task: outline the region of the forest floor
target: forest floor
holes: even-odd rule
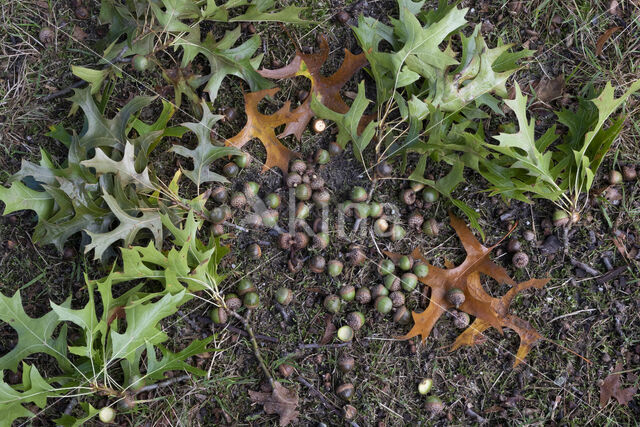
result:
[[[516,281],[551,277],[545,288],[529,290],[515,299],[511,308],[543,336],[520,366],[512,368],[519,337],[511,330],[487,332],[484,344],[449,351],[458,332],[451,316],[444,316],[424,343],[395,339],[409,330],[372,310],[365,310],[366,322],[352,343],[318,345],[327,324],[322,298],[346,282],[360,288],[382,282],[373,262],[360,269],[347,269],[339,281],[304,269],[294,274],[287,269],[287,254],[278,248],[272,235],[239,233],[222,268],[231,274],[228,286],[247,276],[258,288],[262,302],[253,319],[263,357],[274,373],[283,362],[294,367],[294,374],[282,382],[299,390],[299,425],[344,425],[336,387],[348,381],[357,387],[351,404],[359,411],[354,421],[359,425],[471,425],[487,421],[492,425],[634,425],[640,418],[640,401],[637,396],[625,407],[612,400],[602,409],[599,401],[601,381],[621,364],[625,386],[638,386],[640,370],[640,220],[640,180],[626,181],[619,187],[623,198],[615,204],[595,196],[571,230],[544,227],[553,212],[553,204],[538,200],[532,205],[505,201],[479,192],[485,185],[472,173],[458,195],[479,213],[488,246],[496,243],[517,223],[513,236],[519,239],[530,260],[526,269],[515,269],[503,242],[492,256]],[[608,81],[621,88],[640,78],[640,4],[636,1],[536,0],[524,2],[462,0],[460,6],[470,8],[466,19],[480,26],[491,47],[500,40],[537,51],[514,78],[532,96],[541,79],[557,79],[550,105],[571,108],[588,84],[601,88]],[[89,1],[90,19],[77,20],[67,1],[0,1],[3,31],[0,35],[0,183],[18,170],[22,159],[37,160],[41,146],[55,158],[64,156],[66,148],[44,134],[57,122],[80,131],[80,117],[68,115],[70,104],[63,96],[44,102],[40,99],[75,82],[69,66],[97,64],[98,58],[90,46],[95,43],[99,1]],[[213,328],[205,305],[193,303],[185,306],[165,328],[177,349],[192,338],[215,334],[218,351],[192,360],[211,373],[210,378],[185,381],[147,393],[148,402],[118,416],[120,425],[275,425],[278,419],[252,404],[247,391],[261,389],[265,381],[240,324]],[[83,287],[83,273],[95,276],[105,269],[79,253],[79,237],[65,258],[52,247],[32,244],[34,215],[26,213],[0,218],[0,291],[7,296],[21,288],[28,313],[36,317],[49,309],[49,300],[60,303]],[[397,13],[393,1],[302,0],[295,5],[310,6],[310,16],[319,24],[288,29],[299,45],[314,48],[317,34],[326,34],[331,50],[325,73],[336,71],[344,56],[343,49],[357,50],[357,43],[350,29],[333,18],[339,10],[381,18]],[[418,246],[435,265],[443,265],[445,258],[459,265],[465,254],[448,220],[448,204],[440,200],[423,213],[442,224],[437,237],[412,232],[400,242],[374,241],[369,234],[354,236],[325,250],[325,259],[344,259],[349,243],[363,244],[372,258],[384,249],[403,254]],[[629,99],[625,124],[597,176],[594,188],[604,188],[608,171],[626,165],[640,166],[640,97]],[[360,165],[347,150],[319,172],[334,195],[346,196],[354,185],[371,186]],[[295,46],[276,23],[256,26],[266,50],[262,66],[273,69],[276,62],[287,63],[295,53]],[[164,83],[158,71],[121,80],[113,96],[113,112],[134,95],[153,95]],[[238,189],[248,180],[260,181],[263,189],[278,189],[282,178],[273,170],[262,174],[256,161],[232,184]],[[305,132],[301,142],[287,138],[286,143],[307,158],[330,142],[331,134]],[[417,393],[417,384],[426,376],[434,379],[434,393],[444,401],[445,411],[433,417],[425,409],[424,397]],[[231,106],[242,112],[242,81],[227,78],[214,107]],[[178,165],[169,138],[152,161],[160,178],[169,180]],[[375,189],[382,200],[395,201],[404,181],[389,179]],[[294,290],[294,302],[282,312],[273,303],[274,291],[284,285]],[[65,408],[56,404],[30,422],[48,426]],[[309,83],[301,78],[286,82],[281,99],[292,98]],[[336,361],[344,353],[355,357],[356,367],[345,375],[337,370]],[[266,240],[261,259],[254,261],[245,254],[248,244]],[[37,39],[41,26],[55,28],[54,41],[46,46]],[[242,127],[244,118],[220,126],[222,136],[232,135]],[[596,55],[597,40],[608,28],[620,27]],[[552,114],[544,105],[534,111],[541,124]],[[614,242],[615,236],[624,236],[628,255],[623,256]],[[345,89],[353,91],[366,72],[360,71]],[[172,122],[190,121],[187,105]],[[86,33],[82,43],[70,37],[77,27]],[[422,310],[425,304],[417,295],[407,304]],[[487,135],[493,135],[501,119],[487,124]],[[535,233],[534,241],[524,241],[523,234],[529,230]],[[249,146],[255,156],[262,157],[258,143]],[[430,165],[429,172],[437,176],[443,171]],[[494,285],[494,296],[506,290]],[[0,338],[0,353],[7,351]],[[427,1],[426,9],[438,2]]]

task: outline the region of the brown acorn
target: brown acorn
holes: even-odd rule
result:
[[[358,303],[363,304],[368,304],[372,299],[371,293],[368,287],[360,287],[356,292],[356,296],[355,298]]]
[[[293,240],[291,234],[287,233],[283,233],[278,236],[278,246],[282,249],[287,250],[291,248]]]
[[[295,173],[291,173],[287,176],[286,181],[286,183],[289,188],[293,188],[298,186],[298,185],[302,183],[302,178],[299,174]]]
[[[381,177],[386,177],[384,178],[391,176],[393,172],[393,168],[388,162],[384,161],[383,161],[376,166],[376,170],[377,174]]]
[[[309,238],[306,233],[300,232],[296,232],[294,236],[292,247],[297,250],[302,249],[307,247],[309,242]]]
[[[393,307],[396,308],[403,306],[405,303],[405,297],[403,293],[398,291],[393,291],[389,296],[392,302]]]
[[[327,232],[328,230],[328,225],[326,221],[325,221],[321,218],[316,218],[313,223],[313,231],[316,233]]]
[[[304,102],[309,95],[309,91],[302,89],[300,89],[297,94],[297,97],[300,102]]]
[[[227,189],[223,186],[217,186],[212,189],[210,197],[217,203],[221,204],[225,202],[228,196],[228,194]]]
[[[457,308],[464,303],[465,299],[464,291],[458,288],[453,288],[448,290],[446,296],[448,301]]]
[[[290,166],[290,172],[295,173],[301,176],[304,174],[307,169],[307,165],[303,160],[299,159],[294,159],[296,160],[293,160]]]
[[[343,150],[343,148],[338,144],[334,141],[329,144],[328,149],[330,156],[336,156],[340,154]]]
[[[355,364],[355,359],[352,357],[348,355],[343,355],[339,357],[338,362],[338,367],[341,372],[346,373],[350,371],[354,368]]]
[[[637,177],[637,171],[635,166],[631,165],[627,165],[623,166],[622,171],[623,177],[625,181],[631,181],[636,179]]]
[[[239,309],[242,305],[242,301],[240,299],[237,295],[232,293],[233,294],[227,294],[224,299],[226,305],[229,310],[235,311]]]
[[[415,203],[416,199],[416,193],[410,188],[403,190],[401,194],[401,199],[405,205],[411,205]]]
[[[278,366],[278,370],[280,374],[283,378],[287,378],[291,376],[294,371],[294,369],[291,365],[284,363]]]
[[[50,27],[45,26],[40,30],[39,35],[39,40],[45,45],[51,44],[54,40],[55,38],[55,34],[54,30]]]
[[[519,268],[524,268],[528,265],[529,259],[528,255],[521,251],[515,253],[512,258],[512,262],[514,266],[515,267],[521,269]]]
[[[233,107],[227,106],[226,107],[222,107],[220,111],[224,117],[224,120],[230,122],[236,120],[239,116],[237,112]]]
[[[89,17],[89,10],[84,6],[79,6],[74,11],[76,18],[83,20],[88,19]]]
[[[262,218],[260,215],[253,213],[249,213],[251,214],[248,214],[244,221],[245,221],[245,223],[249,228],[256,229],[260,228],[263,225]]]
[[[343,10],[342,10],[335,15],[336,20],[340,23],[342,24],[346,24],[349,20],[351,17],[349,13]]]
[[[352,383],[346,383],[341,385],[336,389],[336,393],[339,397],[348,402],[353,398],[355,389]]]
[[[357,410],[354,406],[350,405],[344,405],[342,413],[344,418],[349,421],[354,419],[357,415]]]
[[[463,329],[467,328],[470,322],[470,317],[467,313],[463,312],[459,312],[457,311],[452,313],[454,317],[454,324],[457,328],[462,329]]]
[[[404,306],[402,306],[397,308],[393,316],[393,321],[399,324],[404,325],[408,324],[411,320],[411,314],[409,310]]]
[[[313,247],[316,249],[323,250],[327,248],[329,244],[330,239],[328,233],[324,232],[319,232],[321,233],[316,233],[313,238]]]
[[[326,267],[326,261],[324,257],[318,255],[313,257],[312,257],[309,263],[309,267],[312,272],[317,273],[323,273]]]
[[[310,182],[310,186],[312,190],[319,190],[323,188],[325,184],[325,183],[324,179],[316,175],[312,175],[311,178]]]
[[[418,212],[414,212],[409,216],[408,220],[408,224],[410,228],[419,229],[422,225],[424,221],[424,220],[423,216],[419,213]]]
[[[239,192],[235,192],[232,196],[230,202],[231,206],[237,209],[241,209],[245,206],[247,202],[246,197],[243,193]]]
[[[261,247],[256,243],[252,243],[254,244],[249,245],[247,249],[247,253],[250,258],[256,260],[260,258],[262,254]]]
[[[313,191],[312,198],[317,207],[321,207],[328,206],[329,203],[331,199],[331,197],[328,191],[326,190],[321,190],[317,191]]]
[[[300,258],[296,257],[293,258],[288,260],[288,267],[290,272],[292,273],[296,273],[302,269],[304,265],[304,263]]]
[[[348,252],[347,256],[352,264],[358,266],[362,266],[366,262],[367,258],[361,247],[356,245],[352,245],[349,252]]]
[[[216,237],[222,236],[225,232],[224,231],[224,227],[221,225],[223,224],[214,224],[211,229],[212,230],[212,234]]]
[[[521,250],[521,245],[517,238],[511,238],[508,242],[507,247],[507,251],[511,253],[513,253],[517,252]]]

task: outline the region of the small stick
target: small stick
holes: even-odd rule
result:
[[[621,274],[627,270],[627,266],[621,266],[609,271],[600,277],[596,278],[596,283],[601,284],[603,284],[614,279]]]
[[[191,378],[190,375],[181,375],[183,376],[171,378],[167,380],[157,383],[145,386],[140,389],[136,391],[136,394],[153,390],[171,385],[175,383],[183,381]]]
[[[601,273],[597,270],[584,263],[579,261],[572,258],[571,257],[570,262],[574,267],[582,268],[581,269],[583,270],[587,273],[593,276],[599,276]]]
[[[475,419],[477,422],[482,424],[483,423],[487,421],[487,419],[481,416],[471,409],[471,407],[467,406],[465,410],[465,414]]]
[[[245,329],[249,335],[252,345],[254,354],[259,363],[260,366],[268,380],[272,388],[275,389],[275,384],[276,382],[273,378],[264,361],[260,352],[257,340],[252,328],[249,322],[249,318],[252,312],[253,311],[249,311],[246,318],[242,316],[231,310],[227,310],[228,313],[240,321],[241,321]]]

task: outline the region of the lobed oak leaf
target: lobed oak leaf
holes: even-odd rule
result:
[[[311,81],[311,89],[309,95],[296,110],[300,116],[298,121],[289,123],[278,137],[283,137],[293,134],[299,140],[309,122],[313,118],[314,114],[311,108],[311,101],[314,95],[323,105],[337,113],[345,114],[349,111],[349,107],[344,101],[340,94],[340,90],[357,71],[368,63],[364,53],[355,55],[345,48],[345,58],[339,69],[335,73],[328,77],[321,74],[321,68],[327,59],[329,52],[329,46],[325,37],[321,36],[319,42],[319,52],[306,54],[298,50],[295,57],[288,65],[274,70],[264,69],[257,71],[264,77],[274,79],[290,78],[296,76],[305,76]],[[365,115],[360,124],[361,129],[374,117]]]
[[[604,380],[600,388],[600,407],[604,408],[612,397],[615,397],[620,405],[627,405],[633,398],[638,389],[637,386],[626,388],[621,388],[620,380],[623,369],[622,363],[618,363],[615,368],[613,373],[607,376]]]
[[[542,288],[550,279],[534,279],[518,284],[509,277],[505,269],[489,259],[489,254],[498,244],[488,247],[481,244],[462,220],[450,214],[451,224],[459,237],[467,254],[463,263],[456,267],[448,261],[445,269],[430,265],[417,248],[411,253],[411,257],[424,263],[429,267],[429,275],[419,280],[431,289],[430,302],[426,310],[421,313],[413,312],[414,326],[403,338],[407,339],[417,336],[421,336],[423,343],[430,334],[433,327],[439,318],[448,310],[455,307],[446,298],[448,290],[456,288],[463,291],[465,299],[458,309],[475,317],[475,321],[454,341],[451,351],[463,345],[473,345],[482,341],[482,332],[492,326],[502,332],[503,327],[511,328],[519,334],[521,342],[514,364],[515,367],[522,361],[533,345],[542,336],[525,321],[509,313],[509,306],[514,296],[521,291],[531,287]],[[497,298],[490,296],[483,288],[480,279],[480,273],[488,276],[499,282],[513,286],[503,297]],[[396,261],[403,255],[385,252],[392,260]]]
[[[299,414],[296,408],[298,404],[298,395],[296,391],[287,388],[283,386],[278,382],[274,380],[272,392],[268,393],[249,390],[250,399],[255,403],[263,405],[264,411],[268,414],[277,414],[281,417],[279,422],[280,426],[286,426],[291,422],[296,420]]]
[[[253,138],[259,139],[266,151],[266,160],[262,170],[265,171],[276,166],[280,168],[283,173],[287,173],[289,161],[300,156],[283,145],[275,134],[275,129],[280,125],[295,123],[302,119],[303,112],[299,109],[291,110],[289,100],[277,111],[269,116],[258,112],[258,103],[267,96],[272,96],[279,91],[279,87],[244,94],[247,123],[239,133],[225,141],[226,145],[241,148]]]

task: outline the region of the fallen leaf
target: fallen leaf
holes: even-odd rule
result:
[[[638,389],[638,387],[621,388],[620,379],[623,368],[623,364],[621,362],[616,365],[613,373],[607,376],[604,380],[600,388],[600,407],[604,409],[611,397],[615,397],[620,405],[627,405],[633,398]]]
[[[474,322],[457,338],[450,350],[454,350],[463,345],[476,345],[483,338],[482,332],[492,326],[502,332],[504,326],[516,331],[521,339],[520,347],[516,356],[514,367],[522,361],[533,345],[541,336],[525,321],[509,313],[509,306],[516,294],[530,287],[542,288],[550,279],[534,279],[518,284],[511,279],[504,268],[489,260],[489,254],[497,245],[486,247],[479,242],[462,220],[450,214],[451,224],[459,237],[467,254],[463,263],[456,267],[450,264],[444,269],[429,264],[417,247],[411,254],[411,257],[428,265],[429,274],[419,280],[431,289],[430,302],[426,310],[421,313],[413,312],[414,327],[402,338],[406,339],[421,335],[423,343],[429,335],[438,319],[448,310],[455,307],[446,299],[447,291],[456,288],[462,290],[466,300],[457,308],[476,318]],[[500,283],[505,283],[513,286],[502,298],[493,298],[483,289],[480,279],[480,273],[487,275]],[[385,252],[391,259],[396,260],[402,255]]]
[[[597,56],[601,56],[604,45],[611,36],[613,34],[622,28],[617,26],[616,27],[612,27],[605,31],[598,39],[596,44],[595,55]]]
[[[292,112],[289,100],[277,111],[270,115],[264,115],[258,111],[258,103],[267,96],[272,96],[279,91],[278,87],[244,94],[247,122],[243,129],[233,137],[225,141],[226,145],[241,148],[253,138],[259,139],[266,151],[266,160],[262,170],[265,171],[276,166],[280,168],[282,172],[286,174],[288,170],[288,165],[291,160],[299,155],[285,147],[275,135],[275,129],[284,124],[289,125],[304,120],[304,112],[300,111],[300,107]]]
[[[564,75],[561,74],[552,79],[542,78],[534,88],[537,96],[537,100],[548,106],[553,101],[562,97],[565,87],[565,82]]]
[[[300,413],[296,410],[298,403],[298,393],[294,390],[288,389],[276,381],[273,381],[273,390],[269,393],[265,392],[260,392],[249,390],[249,394],[251,399],[254,403],[263,405],[265,413],[270,414],[278,414],[280,418],[279,422],[280,426],[285,426],[296,419]]]
[[[77,41],[84,41],[88,36],[88,34],[80,27],[76,25],[77,26],[74,26],[72,34],[72,38]]]
[[[302,115],[298,121],[289,123],[278,137],[283,137],[293,134],[299,139],[314,114],[311,108],[311,100],[314,94],[323,105],[336,112],[343,114],[349,112],[349,107],[344,101],[340,94],[340,90],[351,77],[361,68],[368,63],[363,53],[355,55],[345,48],[345,58],[339,69],[333,75],[326,77],[321,72],[321,68],[329,56],[329,46],[325,37],[321,35],[319,49],[317,53],[306,54],[298,50],[295,57],[288,65],[275,70],[263,69],[258,72],[265,78],[277,79],[290,78],[296,76],[305,76],[311,81],[311,89],[309,94],[302,104],[296,110]],[[373,117],[363,117],[360,127],[365,126]]]
[[[322,338],[321,336],[320,344],[323,345],[328,344],[333,338],[337,329],[336,328],[333,322],[333,315],[329,314],[325,317],[325,328]]]

